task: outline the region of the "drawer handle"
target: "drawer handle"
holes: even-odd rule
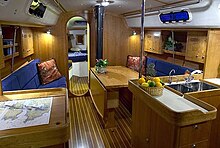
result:
[[[202,56],[202,59],[206,58],[204,57],[206,56]]]
[[[196,55],[196,58],[198,58],[198,55]]]
[[[194,129],[198,129],[198,125],[194,125],[193,127]]]
[[[193,143],[192,148],[196,148],[196,145],[194,144]]]
[[[145,139],[147,143],[149,142],[149,138],[147,138]]]

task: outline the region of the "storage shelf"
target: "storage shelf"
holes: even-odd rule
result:
[[[163,52],[165,53],[174,54],[172,53],[176,54],[174,55],[185,56],[185,52],[182,52],[172,51],[164,49],[163,48]]]
[[[7,45],[3,45],[3,48],[8,48],[13,47],[13,44],[9,44]],[[15,46],[18,46],[18,43],[15,43]]]
[[[8,56],[4,56],[4,60],[8,60],[12,58],[12,55],[6,55]],[[14,58],[15,57],[19,56],[19,52],[15,52],[14,54]]]

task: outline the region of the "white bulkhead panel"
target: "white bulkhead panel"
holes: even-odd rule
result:
[[[43,18],[39,18],[31,15],[28,13],[28,10],[32,2],[32,0],[8,0],[8,1],[7,5],[0,5],[0,21],[9,21],[14,22],[29,23],[45,25],[52,25],[56,24],[57,21],[60,13],[62,12],[60,11],[52,5],[50,7],[50,3],[47,1],[40,1],[43,3],[47,6],[47,8],[46,10]]]
[[[144,26],[147,27],[170,28],[171,27],[175,28],[179,28],[183,27],[188,28],[186,27],[193,28],[220,28],[220,8],[218,8],[220,4],[220,1],[218,0],[201,0],[199,4],[197,4],[181,7],[173,9],[164,10],[160,10],[156,12],[152,12],[151,14],[145,16],[145,21]],[[181,10],[185,8],[185,9],[189,9],[192,13],[192,21],[187,23],[177,23],[171,24],[173,23],[165,24],[161,23],[158,16],[160,12],[169,12],[177,10]],[[140,27],[141,25],[140,20],[140,16],[133,16],[135,17],[130,16],[132,17],[127,17],[126,20],[128,24],[129,27]]]

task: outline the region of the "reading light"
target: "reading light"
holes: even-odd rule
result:
[[[137,35],[136,31],[132,31],[132,35]]]
[[[156,37],[160,37],[161,33],[162,32],[155,32],[152,34]]]
[[[47,34],[51,34],[51,30],[49,30],[51,29],[47,30],[46,34],[47,32]]]

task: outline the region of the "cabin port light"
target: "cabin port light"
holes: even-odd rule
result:
[[[51,34],[51,30],[50,29],[46,31],[47,34]]]
[[[133,30],[132,32],[132,36],[137,35],[137,32]]]

